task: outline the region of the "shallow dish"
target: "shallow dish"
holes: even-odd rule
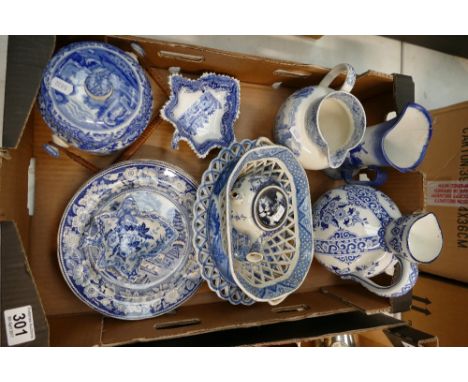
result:
[[[206,73],[196,80],[192,80],[177,74],[172,75],[169,80],[171,91],[170,98],[161,110],[161,117],[171,123],[175,129],[172,142],[173,148],[177,148],[180,140],[185,140],[199,157],[204,158],[214,148],[228,147],[235,140],[234,129],[234,123],[239,116],[240,100],[240,86],[238,80],[229,76],[210,73]]]
[[[182,171],[164,162],[152,161],[131,161],[121,163],[106,170],[89,180],[73,197],[65,210],[59,227],[58,240],[58,259],[63,276],[71,289],[79,299],[102,314],[120,319],[133,320],[158,316],[174,309],[194,294],[201,281],[200,270],[195,258],[192,242],[191,217],[197,186],[193,179]]]

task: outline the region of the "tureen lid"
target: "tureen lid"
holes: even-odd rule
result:
[[[56,136],[67,143],[86,151],[104,154],[124,148],[133,142],[147,126],[152,112],[152,93],[150,83],[142,68],[134,58],[120,49],[105,43],[88,41],[70,44],[58,51],[49,62],[44,72],[39,97],[40,109],[44,119]]]

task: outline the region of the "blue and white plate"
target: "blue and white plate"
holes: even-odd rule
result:
[[[256,302],[249,297],[237,286],[230,273],[227,249],[225,214],[225,208],[219,204],[225,199],[220,198],[220,194],[224,189],[232,170],[240,158],[248,151],[257,146],[257,141],[249,140],[232,143],[228,148],[222,149],[216,158],[212,160],[208,168],[203,175],[197,193],[197,198],[193,208],[194,213],[193,226],[194,235],[193,242],[196,254],[196,258],[201,268],[201,275],[207,282],[209,287],[222,299],[226,300],[235,305],[241,304],[250,305]]]
[[[180,170],[164,162],[152,161],[131,161],[123,162],[104,171],[89,180],[73,197],[65,210],[59,227],[58,240],[58,259],[64,278],[74,293],[89,306],[105,315],[121,319],[132,320],[154,317],[171,311],[193,295],[201,282],[200,269],[195,257],[192,241],[192,208],[196,195],[197,185],[192,178]]]
[[[171,91],[170,98],[161,110],[161,117],[171,123],[175,129],[172,142],[173,148],[177,148],[180,140],[185,140],[199,157],[204,158],[212,148],[229,146],[235,140],[234,131],[234,123],[239,116],[240,100],[240,86],[238,80],[229,76],[210,73],[206,73],[196,80],[192,80],[177,74],[172,75],[169,80]]]
[[[138,138],[150,121],[153,107],[153,98],[150,83],[142,68],[132,56],[109,44],[98,42],[78,42],[66,46],[57,52],[49,62],[44,72],[38,99],[41,113],[44,119],[53,132],[55,142],[64,146],[72,145],[82,150],[98,154],[107,154],[121,149],[129,145]]]

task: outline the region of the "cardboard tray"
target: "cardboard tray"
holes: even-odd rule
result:
[[[407,297],[391,300],[374,296],[358,285],[343,281],[314,262],[304,284],[276,308],[260,302],[250,307],[234,306],[220,300],[204,283],[193,297],[173,313],[147,320],[128,322],[105,317],[93,311],[73,295],[61,275],[57,260],[56,238],[59,221],[66,205],[75,192],[93,173],[63,155],[58,159],[48,156],[42,149],[42,145],[50,140],[51,133],[43,120],[37,107],[24,101],[10,104],[5,124],[10,160],[2,159],[0,201],[2,226],[2,261],[22,270],[23,282],[19,276],[12,277],[2,265],[2,310],[28,304],[32,304],[36,329],[36,341],[23,345],[111,345],[182,338],[206,333],[292,322],[317,317],[335,319],[341,314],[360,312],[363,316],[385,312],[407,310],[411,299]],[[241,113],[234,129],[238,140],[263,136],[271,138],[276,113],[280,106],[295,89],[318,83],[329,69],[320,67],[272,60],[198,47],[132,37],[89,37],[85,39],[103,40],[131,52],[131,43],[137,42],[146,52],[143,63],[155,81],[155,99],[157,111],[165,101],[168,92],[167,77],[170,72],[180,70],[186,75],[197,76],[204,72],[224,73],[237,77],[241,83]],[[408,100],[412,100],[414,87],[411,78],[368,71],[358,77],[353,93],[363,102],[369,126],[383,121],[388,113],[401,107]],[[42,69],[54,50],[72,41],[84,39],[79,37],[29,38],[23,36],[9,40],[9,57],[19,62],[36,57],[31,70],[7,73],[7,86],[15,81],[15,76],[28,75],[28,82],[23,84],[25,90],[14,88],[24,100],[36,94]],[[173,128],[166,122],[156,119],[153,133],[132,157],[159,159],[176,165],[184,169],[198,180],[216,153],[212,153],[204,160],[198,158],[183,141],[177,151],[170,149]],[[389,180],[382,189],[397,203],[403,214],[424,209],[423,177],[420,173],[402,174],[390,172]],[[339,184],[320,172],[308,171],[312,202],[325,191]],[[97,157],[79,153],[98,168],[107,168],[117,156]],[[17,244],[14,251],[4,256],[3,250],[7,242]],[[315,329],[314,336],[327,335],[327,324]],[[23,299],[6,299],[21,286]],[[2,345],[5,344],[5,331],[2,323]],[[332,86],[336,86],[345,78],[338,78]],[[268,343],[267,335],[257,342]],[[395,325],[382,322],[383,328]],[[361,331],[367,326],[362,320]],[[376,328],[375,322],[368,327]]]

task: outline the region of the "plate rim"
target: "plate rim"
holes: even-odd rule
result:
[[[187,294],[184,298],[178,301],[171,309],[155,314],[141,317],[135,316],[130,317],[126,316],[119,316],[94,305],[80,293],[76,289],[71,283],[68,277],[64,271],[61,256],[61,238],[67,213],[73,205],[78,195],[79,195],[96,180],[102,177],[106,174],[120,167],[125,167],[137,164],[151,164],[158,165],[169,168],[183,175],[192,182],[197,191],[200,184],[191,175],[179,167],[170,163],[159,160],[151,159],[135,159],[117,163],[105,169],[94,175],[81,185],[68,202],[66,207],[63,211],[57,231],[57,261],[63,278],[69,288],[80,301],[84,303],[95,311],[105,316],[126,321],[134,321],[153,318],[167,313],[177,308],[195,294],[202,284],[203,279],[200,274],[198,283],[191,292]],[[195,252],[193,250],[194,260],[198,264]],[[192,228],[189,220],[188,224],[189,228]],[[189,245],[193,245],[192,241],[188,241]]]

